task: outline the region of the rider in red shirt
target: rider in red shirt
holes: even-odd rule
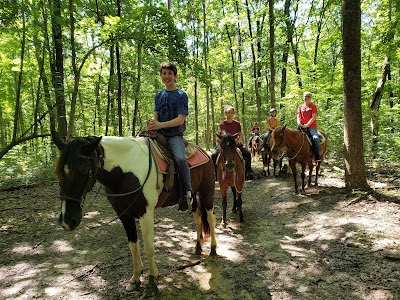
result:
[[[304,92],[303,97],[304,103],[299,106],[297,112],[297,123],[299,128],[304,129],[308,129],[314,145],[315,161],[321,161],[320,150],[320,140],[317,128],[317,123],[316,118],[318,111],[317,106],[313,103],[311,103],[312,96],[311,92]]]

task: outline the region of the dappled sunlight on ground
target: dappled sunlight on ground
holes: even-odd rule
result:
[[[291,175],[274,178],[270,176],[247,182],[243,194],[243,210],[245,222],[239,223],[238,215],[232,212],[232,194],[228,193],[227,227],[221,225],[221,193],[216,189],[215,208],[217,247],[217,257],[210,256],[210,241],[204,241],[201,255],[195,255],[196,237],[195,223],[191,214],[178,212],[176,207],[156,209],[154,230],[155,258],[161,275],[156,280],[160,296],[152,299],[178,300],[185,299],[234,300],[238,299],[255,300],[338,300],[379,300],[400,299],[400,216],[396,193],[390,201],[382,201],[370,196],[354,201],[356,197],[343,192],[340,178],[331,173],[324,172],[320,179],[320,186],[306,187],[306,192],[295,196]],[[55,202],[51,195],[57,195],[58,186],[41,187],[49,197],[35,205],[41,211],[33,211],[28,208],[1,212],[2,223],[0,229],[0,299],[42,299],[73,300],[145,299],[150,267],[144,253],[140,229],[138,233],[144,266],[141,289],[127,293],[125,289],[132,274],[132,264],[126,236],[123,228],[106,199],[102,196],[85,215],[80,226],[74,232],[67,232],[57,225],[59,202]],[[12,204],[3,200],[0,204],[20,208],[24,206],[23,198],[14,198]],[[0,199],[10,199],[6,193],[0,191]]]

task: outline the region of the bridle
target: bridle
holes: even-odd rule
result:
[[[63,195],[60,194],[60,199],[72,202],[78,203],[83,211],[85,197],[87,193],[91,191],[93,187],[96,182],[96,177],[97,171],[100,166],[100,161],[96,151],[94,151],[95,161],[94,165],[92,162],[92,168],[88,172],[88,178],[80,197],[76,198]],[[149,153],[149,166],[147,174],[144,183],[134,190],[124,193],[120,193],[116,194],[112,193],[104,193],[100,192],[101,186],[100,186],[87,209],[85,210],[89,210],[92,206],[97,198],[98,195],[103,195],[109,197],[121,197],[130,195],[139,192],[143,188],[149,178],[152,166],[152,162],[153,154],[151,150],[150,145],[149,138],[146,138],[146,143],[148,147]],[[138,193],[135,198],[125,210],[115,218],[117,219],[128,211],[136,201],[139,195]],[[88,160],[92,160],[94,156],[80,155],[77,156]],[[89,183],[91,179],[93,183],[92,182],[91,187]]]
[[[287,156],[288,160],[292,160],[298,156],[302,149],[304,144],[305,138],[305,133],[302,131],[301,130],[302,136],[302,143],[299,149],[296,154],[292,157],[288,157]],[[282,132],[282,138],[279,145],[275,148],[281,149],[283,147],[282,144],[283,144],[285,140],[285,136],[286,128],[284,128],[284,130]],[[282,153],[282,155],[277,159],[282,159],[285,154],[286,153]],[[286,142],[285,144],[289,150],[289,151],[293,153],[295,151],[290,150]]]
[[[232,168],[234,184],[234,187],[240,195],[244,188],[244,184],[240,192],[237,188],[237,177],[238,175],[236,173],[234,161],[234,157],[232,160]],[[224,164],[223,165],[223,174],[222,172],[223,179],[223,181],[225,176],[226,170],[226,161],[227,161],[223,153],[223,150],[220,144],[219,149],[219,156],[221,157]],[[245,164],[244,159],[242,159],[243,169],[243,174],[245,174]],[[234,156],[236,155],[240,155],[236,152],[241,150],[236,146],[235,147],[235,152]],[[220,158],[217,158],[217,162],[218,160]]]

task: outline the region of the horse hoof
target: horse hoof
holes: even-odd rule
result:
[[[141,282],[139,281],[137,282],[130,282],[126,288],[126,291],[130,292],[134,291],[138,291],[140,288]]]
[[[217,246],[211,246],[210,256],[217,256],[216,247]]]
[[[145,292],[145,297],[154,297],[158,295],[159,293],[158,288],[155,282],[155,277],[153,276],[149,276],[149,281],[146,287]]]
[[[196,244],[195,253],[197,255],[201,255],[202,251],[202,249],[199,243]]]

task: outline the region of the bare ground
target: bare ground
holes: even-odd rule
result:
[[[157,283],[160,294],[154,299],[280,299],[400,299],[400,216],[399,179],[377,178],[370,182],[372,187],[379,188],[373,192],[348,194],[344,191],[340,173],[325,164],[319,187],[308,187],[306,194],[294,195],[292,178],[288,175],[277,178],[269,177],[247,182],[244,192],[244,223],[239,224],[237,214],[228,213],[229,224],[226,229],[219,225],[217,231],[218,257],[209,257],[209,242],[203,246],[203,256],[194,255],[195,231],[193,219],[188,213],[178,213],[176,207],[156,210],[155,222],[156,258],[160,273]],[[58,183],[0,192],[0,299],[142,299],[146,297],[145,285],[148,281],[147,262],[144,258],[143,289],[129,293],[124,290],[133,271],[123,226],[114,220],[115,214],[105,198],[99,198],[76,231],[69,233],[57,225],[60,204],[57,199]],[[215,211],[218,225],[221,219],[221,200],[217,184]],[[231,194],[227,205],[232,205]]]

